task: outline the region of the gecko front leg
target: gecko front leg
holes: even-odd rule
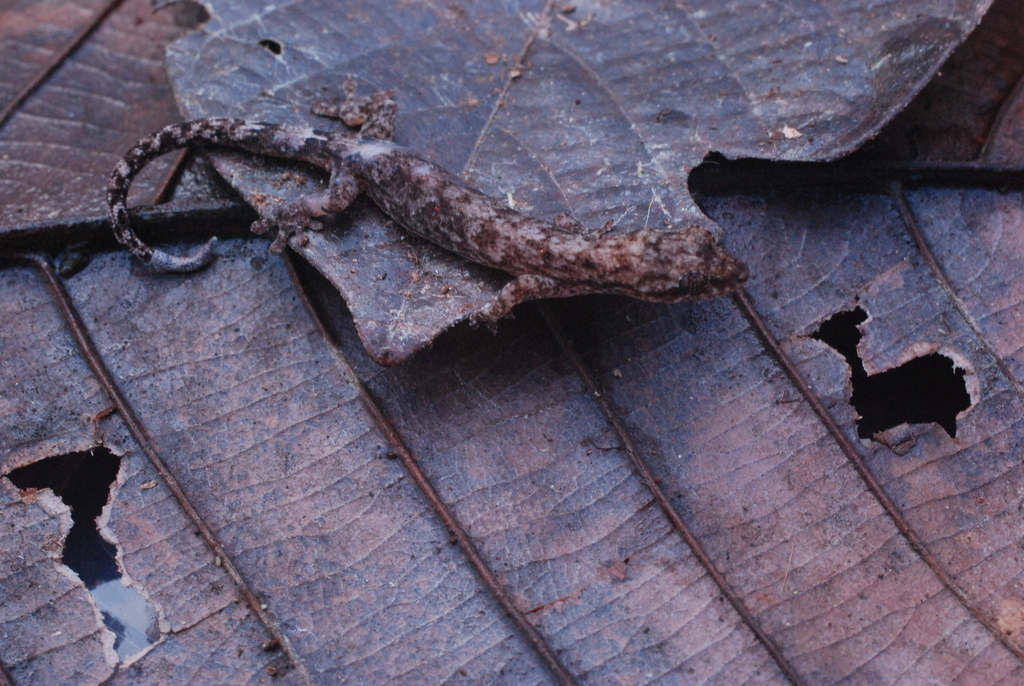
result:
[[[558,297],[569,297],[593,293],[593,288],[586,284],[570,284],[545,276],[534,274],[525,274],[517,277],[504,286],[493,301],[480,311],[473,315],[470,320],[471,325],[476,326],[482,323],[486,324],[493,330],[497,321],[509,315],[514,306],[528,300]]]

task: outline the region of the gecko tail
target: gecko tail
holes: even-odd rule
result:
[[[176,257],[151,247],[138,238],[131,227],[126,204],[129,188],[136,175],[152,160],[166,153],[194,145],[209,144],[252,153],[304,161],[330,170],[333,159],[329,135],[306,127],[269,124],[229,118],[207,118],[167,126],[140,141],[128,151],[113,171],[108,188],[108,203],[110,220],[116,239],[136,257],[161,272],[186,272],[201,269],[212,261],[215,240],[211,240],[192,256]]]
[[[179,256],[172,255],[160,249],[153,249],[149,264],[154,269],[161,272],[190,272],[202,269],[209,265],[216,258],[213,250],[218,241],[217,237],[212,237],[198,250],[191,255]]]
[[[137,258],[161,272],[189,272],[205,268],[214,258],[213,248],[217,239],[211,239],[193,255],[179,257],[151,247],[138,238],[131,227],[126,203],[129,189],[134,178],[151,160],[174,150],[184,148],[196,142],[218,142],[220,136],[228,134],[235,127],[246,124],[240,120],[226,119],[208,119],[171,125],[142,140],[130,149],[112,173],[107,194],[110,220],[116,238]]]

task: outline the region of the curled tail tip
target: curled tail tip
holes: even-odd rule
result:
[[[213,237],[192,255],[180,256],[174,256],[155,248],[148,263],[154,270],[161,272],[190,272],[202,269],[209,265],[216,257],[213,250],[218,241],[217,237]]]

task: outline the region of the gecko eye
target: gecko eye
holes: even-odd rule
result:
[[[700,295],[705,288],[708,281],[707,275],[703,273],[695,274],[690,273],[685,275],[679,282],[677,287],[680,295],[684,297],[689,296]]]

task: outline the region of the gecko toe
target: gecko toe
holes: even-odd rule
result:
[[[498,323],[501,319],[506,318],[515,319],[514,314],[509,307],[504,307],[500,302],[496,301],[489,304],[480,310],[472,314],[468,321],[474,329],[484,324],[493,335],[497,335],[498,329]]]
[[[276,223],[265,219],[260,219],[251,224],[250,229],[255,235],[262,236],[266,235],[272,232],[276,226]]]

